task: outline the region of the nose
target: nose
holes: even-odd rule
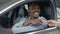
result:
[[[39,9],[35,9],[34,11],[41,11]]]

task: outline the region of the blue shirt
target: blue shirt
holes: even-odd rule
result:
[[[13,33],[18,33],[30,31],[41,29],[43,29],[47,28],[47,24],[44,23],[46,20],[44,17],[38,17],[38,19],[39,19],[43,22],[41,25],[37,26],[31,26],[33,25],[25,26],[25,27],[21,25],[24,23],[24,22],[29,20],[29,18],[22,18],[19,23],[16,24],[12,27]]]

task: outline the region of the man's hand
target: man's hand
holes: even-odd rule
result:
[[[41,24],[42,22],[38,19],[33,19],[31,21],[30,19],[30,23],[33,25],[37,25],[36,26]]]
[[[31,24],[29,23],[31,22],[27,21],[23,23],[23,26],[29,26]]]
[[[23,23],[23,26],[29,26],[30,24],[38,26],[39,25],[42,23],[39,19],[30,19],[32,20],[28,20],[28,21]]]
[[[58,21],[52,20],[48,20],[47,23],[49,26],[58,26],[59,22],[58,24]]]

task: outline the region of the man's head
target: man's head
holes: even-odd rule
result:
[[[39,4],[35,3],[30,3],[32,4],[29,4],[28,8],[30,16],[34,17],[38,17],[40,13],[40,8]]]

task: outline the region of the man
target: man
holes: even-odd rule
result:
[[[46,19],[44,17],[40,17],[39,15],[41,11],[40,9],[41,9],[39,4],[37,3],[29,3],[28,6],[28,11],[29,15],[26,19],[26,17],[21,19],[19,23],[15,24],[12,29],[13,31],[13,33],[18,33],[30,31],[34,30],[43,29],[47,28],[47,25],[43,23]]]

